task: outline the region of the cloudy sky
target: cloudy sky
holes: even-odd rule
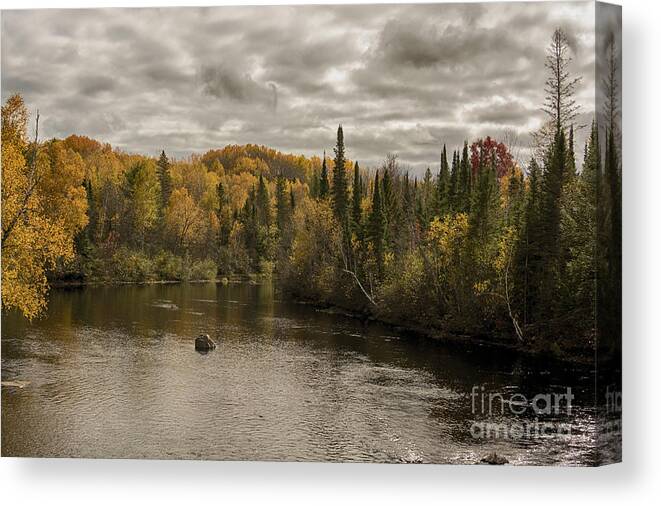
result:
[[[72,133],[88,135],[128,151],[154,154],[163,149],[177,158],[233,143],[258,143],[293,153],[314,154],[332,150],[337,123],[343,124],[349,157],[367,166],[377,164],[391,151],[416,170],[437,165],[442,143],[452,147],[482,135],[518,137],[519,157],[526,159],[530,133],[543,121],[544,53],[554,27],[560,26],[570,35],[574,56],[574,72],[583,76],[578,98],[587,123],[594,110],[594,6],[589,2],[555,3],[390,5],[2,11],[2,101],[15,92],[23,94],[31,110],[40,109],[42,135],[61,138]]]

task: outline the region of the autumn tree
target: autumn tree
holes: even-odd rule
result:
[[[139,247],[143,248],[146,235],[154,228],[158,216],[159,194],[159,186],[156,165],[153,160],[142,159],[134,163],[125,174],[123,185],[123,191],[126,203],[125,226],[124,233],[128,240]]]
[[[46,296],[49,288],[46,273],[59,262],[70,262],[74,257],[74,237],[87,223],[87,198],[83,183],[85,169],[81,157],[64,145],[62,141],[51,141],[45,144],[38,144],[38,114],[35,141],[29,142],[27,132],[27,111],[22,98],[14,94],[2,107],[2,309],[17,309],[26,317],[31,319],[39,315],[46,306]]]
[[[489,161],[493,160],[495,164],[496,174],[499,179],[509,173],[514,163],[513,157],[510,153],[508,148],[504,143],[487,136],[486,138],[477,140],[471,144],[470,151],[471,153],[470,158],[472,174],[477,175],[479,168],[481,158]]]
[[[176,249],[179,251],[185,252],[199,235],[202,227],[202,213],[199,207],[186,188],[177,188],[171,194],[165,216],[166,227]]]

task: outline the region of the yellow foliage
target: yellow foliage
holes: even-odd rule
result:
[[[29,320],[40,314],[46,306],[47,285],[46,270],[53,268],[58,260],[65,262],[72,261],[74,254],[73,237],[87,222],[87,206],[86,193],[82,185],[85,170],[80,156],[69,149],[60,141],[52,141],[38,148],[37,156],[32,157],[34,146],[28,147],[25,123],[14,119],[28,115],[23,111],[9,110],[13,107],[25,108],[23,101],[12,98],[2,110],[3,143],[2,149],[2,309],[19,309]],[[28,163],[24,154],[25,147],[34,163]],[[22,131],[11,131],[17,123]]]
[[[204,226],[204,215],[199,207],[191,196],[186,188],[177,188],[171,194],[165,217],[167,230],[178,248],[186,248],[191,242],[200,237],[200,233]]]

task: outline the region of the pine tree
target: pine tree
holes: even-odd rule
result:
[[[375,176],[372,201],[372,207],[369,218],[369,239],[372,245],[374,252],[377,268],[377,273],[380,279],[383,277],[384,270],[385,238],[386,222],[382,205],[382,198],[378,170]]]
[[[524,181],[522,173],[518,173],[514,165],[510,169],[507,190],[507,203],[505,219],[505,225],[514,227],[518,230],[522,218],[525,202]]]
[[[362,184],[360,174],[360,169],[357,161],[354,166],[354,173],[352,195],[352,223],[354,232],[359,239],[362,234],[362,210],[361,206],[362,202]]]
[[[518,242],[515,260],[517,281],[515,285],[518,289],[517,299],[521,301],[523,320],[524,325],[530,322],[532,309],[539,297],[538,293],[539,287],[535,283],[540,277],[542,262],[539,240],[541,185],[541,169],[534,157],[529,161],[528,172],[528,190],[526,196],[524,215],[522,228]]]
[[[565,133],[561,128],[556,134],[555,139],[550,147],[541,184],[542,192],[540,203],[539,226],[539,235],[540,253],[543,258],[543,269],[539,280],[540,294],[540,303],[544,311],[552,310],[555,305],[557,281],[561,273],[561,248],[560,233],[561,209],[560,204],[566,175],[567,149]]]
[[[324,150],[321,172],[319,182],[319,198],[322,199],[326,198],[329,194],[329,184],[328,171],[326,161],[326,155]]]
[[[457,192],[458,202],[457,210],[460,212],[467,212],[470,210],[471,198],[471,186],[472,172],[470,160],[468,153],[468,144],[465,140],[461,158],[459,179]]]
[[[448,198],[451,212],[456,212],[459,206],[459,197],[458,193],[459,187],[459,174],[460,172],[459,155],[457,151],[453,151],[453,157],[448,194]]]
[[[344,139],[342,126],[339,124],[337,132],[337,141],[334,149],[335,155],[334,163],[333,180],[332,197],[335,214],[339,222],[344,226],[348,218],[348,188],[345,167],[346,160],[345,155]]]
[[[549,115],[553,123],[553,130],[557,137],[557,132],[566,128],[578,115],[579,107],[575,99],[575,91],[581,79],[571,77],[569,70],[572,60],[570,54],[570,46],[568,38],[564,31],[559,28],[554,31],[550,45],[547,50],[545,66],[548,71],[548,77],[545,84],[546,99],[543,110]]]
[[[437,215],[442,217],[448,213],[450,209],[449,195],[450,175],[450,171],[447,159],[446,147],[444,144],[441,158],[440,171],[439,171],[436,184],[436,211]]]
[[[157,170],[160,187],[160,207],[161,215],[163,215],[166,208],[167,208],[172,190],[172,182],[170,170],[170,163],[164,151],[163,150],[157,163]]]
[[[581,178],[594,188],[594,193],[596,196],[598,189],[598,185],[601,179],[601,158],[599,142],[598,127],[594,120],[593,121],[591,127],[590,136],[586,144],[585,149],[583,168],[580,175]]]
[[[244,243],[251,261],[251,268],[257,270],[259,263],[259,254],[258,250],[259,238],[259,229],[258,215],[256,202],[256,193],[253,185],[244,204],[240,218],[244,226]]]
[[[567,153],[567,161],[566,176],[568,180],[576,176],[576,164],[575,153],[574,130],[574,126],[572,123],[570,126],[568,142]]]
[[[471,210],[469,223],[471,228],[472,236],[482,243],[486,242],[492,232],[497,221],[496,213],[498,208],[499,201],[498,196],[498,187],[495,164],[495,160],[487,161],[482,158],[476,176],[475,191],[471,194],[472,201],[470,207]]]

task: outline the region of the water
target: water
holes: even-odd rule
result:
[[[9,456],[392,462],[473,463],[494,450],[514,464],[551,464],[590,465],[596,461],[591,371],[529,360],[488,349],[468,350],[429,339],[399,334],[385,326],[370,324],[285,301],[272,284],[190,284],[107,287],[52,290],[47,317],[29,324],[13,313],[2,317],[2,439],[2,455]],[[537,414],[513,415],[510,404],[487,419],[471,395],[475,387],[509,396],[518,392],[530,399],[538,393],[563,392],[570,386],[575,397],[572,413],[552,414],[542,421],[568,424],[572,435],[535,437],[482,437],[474,427],[485,420],[509,427],[536,420]],[[193,339],[203,330],[220,344],[209,354],[195,353]]]

